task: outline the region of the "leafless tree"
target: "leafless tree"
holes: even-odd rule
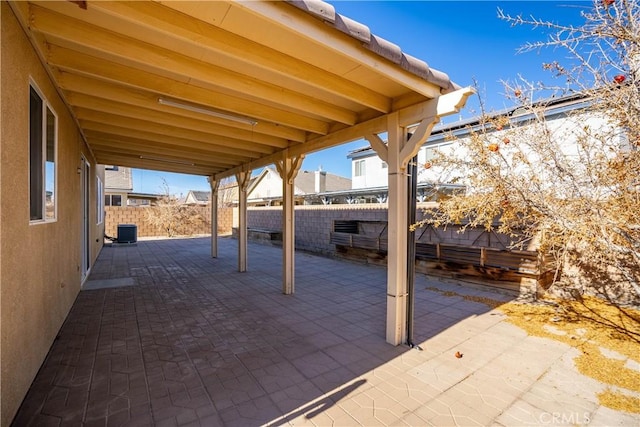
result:
[[[145,216],[148,223],[166,233],[167,237],[172,237],[178,235],[187,235],[191,234],[198,224],[203,223],[203,218],[195,207],[183,204],[173,195],[170,192],[170,188],[167,182],[163,179],[163,196],[159,199],[155,205],[150,207],[145,210]]]
[[[465,227],[494,228],[513,237],[518,246],[533,246],[555,255],[559,266],[578,268],[582,282],[578,290],[618,298],[622,293],[636,302],[640,301],[640,58],[640,8],[638,0],[596,0],[582,12],[583,25],[569,26],[536,19],[507,15],[498,9],[498,16],[514,25],[542,27],[554,33],[549,39],[522,46],[522,52],[551,47],[568,54],[567,65],[558,60],[542,66],[558,78],[556,86],[530,82],[523,77],[504,83],[506,94],[514,103],[514,114],[499,116],[483,109],[479,121],[465,140],[457,140],[458,150],[441,150],[427,166],[443,182],[465,183],[469,191],[456,194],[441,202],[438,209],[430,212],[425,222],[436,224],[466,223]],[[584,107],[565,114],[561,121],[549,119],[548,113],[558,99],[567,99]],[[567,274],[558,274],[556,287],[568,287]]]
[[[236,201],[238,196],[238,188],[234,177],[228,177],[221,180],[219,184],[218,191],[218,208],[226,208],[232,206],[234,201]]]

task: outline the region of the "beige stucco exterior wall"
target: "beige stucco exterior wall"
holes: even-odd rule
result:
[[[92,263],[102,246],[102,225],[96,225],[96,167],[95,162],[83,142],[73,119],[58,94],[9,6],[2,1],[0,12],[1,25],[0,34],[0,98],[1,102],[0,119],[1,156],[0,177],[0,269],[2,273],[0,285],[0,327],[1,343],[0,364],[1,426],[9,425],[79,292],[81,284],[80,259],[81,228],[80,159],[83,154],[90,163],[90,246]],[[30,78],[39,88],[58,116],[57,199],[57,222],[29,224],[28,134]]]

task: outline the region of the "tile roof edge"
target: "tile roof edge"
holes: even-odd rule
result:
[[[397,45],[372,33],[367,25],[337,13],[334,6],[322,0],[285,0],[291,5],[331,25],[336,29],[362,42],[364,47],[382,57],[396,64],[405,70],[427,81],[440,87],[443,94],[462,88],[451,80],[446,73],[432,68],[424,61],[407,54]]]

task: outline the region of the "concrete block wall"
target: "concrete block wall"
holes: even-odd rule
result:
[[[336,248],[329,243],[330,239],[330,233],[333,229],[333,221],[339,220],[387,221],[387,207],[383,204],[358,204],[356,205],[301,205],[295,207],[295,226],[296,230],[295,241],[296,249],[300,249],[323,254],[334,254]],[[250,207],[247,212],[248,228],[282,231],[282,207]]]
[[[105,209],[105,232],[108,236],[117,237],[117,228],[118,224],[133,224],[137,226],[137,237],[151,237],[164,236],[165,232],[149,224],[146,219],[145,211],[149,207],[117,206],[106,206]],[[211,212],[209,206],[195,206],[199,214],[203,219],[203,221],[199,221],[190,232],[191,235],[206,234],[210,234],[210,220]],[[231,234],[232,214],[232,208],[218,208],[218,234],[221,235]]]
[[[301,205],[295,207],[296,248],[324,254],[335,254],[335,247],[329,243],[334,220],[387,221],[388,213],[386,204],[354,204],[352,205]],[[467,230],[463,233],[459,232],[461,226],[449,226],[436,228],[430,227],[417,229],[416,234],[417,241],[425,243],[443,243],[480,246],[504,249],[508,239],[504,236],[486,232],[482,229]],[[282,207],[250,207],[247,212],[248,228],[277,231],[282,231]],[[418,205],[418,220],[422,219],[422,207]],[[381,227],[371,227],[377,230]],[[385,230],[382,236],[387,236]]]
[[[218,208],[218,235],[229,235],[231,234],[233,219],[233,208],[229,207],[223,208]],[[209,213],[210,216],[210,210]]]

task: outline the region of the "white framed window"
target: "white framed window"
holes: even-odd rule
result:
[[[354,174],[356,177],[365,175],[365,160],[357,160],[355,163],[354,167],[355,169]]]
[[[122,196],[120,195],[105,195],[104,198],[104,205],[107,206],[122,206]]]
[[[97,224],[99,225],[104,222],[104,208],[105,204],[104,191],[104,186],[103,182],[100,177],[96,177],[96,210]]]
[[[432,161],[437,157],[437,153],[449,150],[453,147],[453,142],[449,141],[444,142],[426,145],[421,148],[419,156],[419,162],[423,162],[421,163]]]
[[[57,217],[57,149],[58,130],[57,117],[52,108],[32,81],[30,87],[29,114],[29,188],[30,222],[34,223],[55,221]]]

